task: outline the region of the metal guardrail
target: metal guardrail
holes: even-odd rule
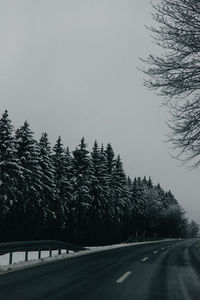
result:
[[[52,251],[54,250],[58,250],[58,254],[61,254],[61,250],[65,249],[68,254],[70,250],[75,252],[87,250],[87,248],[63,242],[52,240],[42,240],[40,241],[28,241],[18,242],[0,243],[0,255],[3,255],[9,253],[9,264],[12,264],[13,258],[13,253],[16,252],[25,252],[25,261],[28,261],[28,252],[34,251],[38,251],[38,259],[42,258],[41,257],[41,251],[49,251],[49,257],[53,256],[52,255]]]

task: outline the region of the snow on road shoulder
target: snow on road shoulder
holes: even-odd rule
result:
[[[37,259],[38,252],[29,252],[29,260],[27,261],[23,261],[25,257],[25,253],[24,252],[14,253],[15,258],[12,265],[8,265],[9,254],[7,254],[0,256],[0,273],[5,273],[33,266],[40,264],[50,263],[51,262],[60,260],[65,259],[73,258],[74,257],[86,255],[97,252],[104,251],[117,248],[128,247],[136,245],[152,243],[157,243],[165,241],[165,242],[169,241],[173,241],[175,239],[164,239],[166,240],[152,241],[145,242],[129,243],[124,243],[105,246],[101,246],[87,247],[87,250],[77,252],[63,253],[59,255],[54,253],[53,257],[48,257],[49,252],[47,251],[42,251],[44,252],[41,259]]]
[[[111,245],[105,246],[96,246],[86,247],[89,249],[95,251],[97,251],[100,250],[98,251],[113,249],[117,248],[126,247],[137,245],[143,244],[154,243],[169,241],[173,241],[175,239],[167,239],[163,240],[149,241],[140,242],[126,243],[124,243]]]

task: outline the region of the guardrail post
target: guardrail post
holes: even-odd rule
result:
[[[66,243],[59,242],[57,241],[48,240],[46,241],[35,241],[23,242],[7,243],[0,245],[1,254],[2,253],[6,253],[8,257],[6,262],[10,264],[9,265],[13,264],[14,258],[14,253],[18,251],[23,251],[24,261],[28,261],[31,257],[30,254],[28,257],[28,253],[34,251],[38,252],[37,255],[38,259],[41,259],[42,255],[42,251],[47,250],[47,254],[49,251],[49,257],[52,257],[54,253],[54,249],[56,250],[55,252],[59,255],[64,252],[67,254],[72,252],[76,252],[81,250],[85,250],[86,248],[81,247]]]
[[[28,261],[28,251],[26,249],[25,254],[25,261]]]
[[[13,252],[10,252],[9,255],[9,264],[12,264],[13,254]]]

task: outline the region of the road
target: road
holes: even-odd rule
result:
[[[0,299],[5,300],[21,300],[42,299],[55,300],[59,299],[68,300],[141,300],[200,300],[200,240],[196,239],[182,240],[168,242],[152,243],[109,250],[49,263],[21,270],[0,275]]]

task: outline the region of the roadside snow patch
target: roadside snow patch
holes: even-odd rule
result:
[[[38,259],[38,251],[33,251],[28,253],[28,261],[24,261],[25,257],[25,252],[19,252],[13,253],[13,262],[15,262],[11,265],[8,264],[9,260],[9,254],[1,255],[0,256],[0,273],[4,273],[6,272],[13,271],[29,267],[40,264],[48,263],[59,260],[72,258],[75,257],[79,256],[88,255],[92,253],[114,249],[118,248],[127,247],[143,244],[154,243],[173,241],[175,240],[173,239],[165,239],[167,240],[151,241],[146,242],[128,243],[130,244],[125,243],[105,246],[101,246],[87,247],[88,250],[87,250],[76,252],[69,251],[69,253],[61,253],[63,254],[58,255],[58,251],[52,251],[52,257],[49,257],[49,251],[42,251],[41,254],[41,259]],[[65,250],[62,250],[62,252],[65,252]]]

